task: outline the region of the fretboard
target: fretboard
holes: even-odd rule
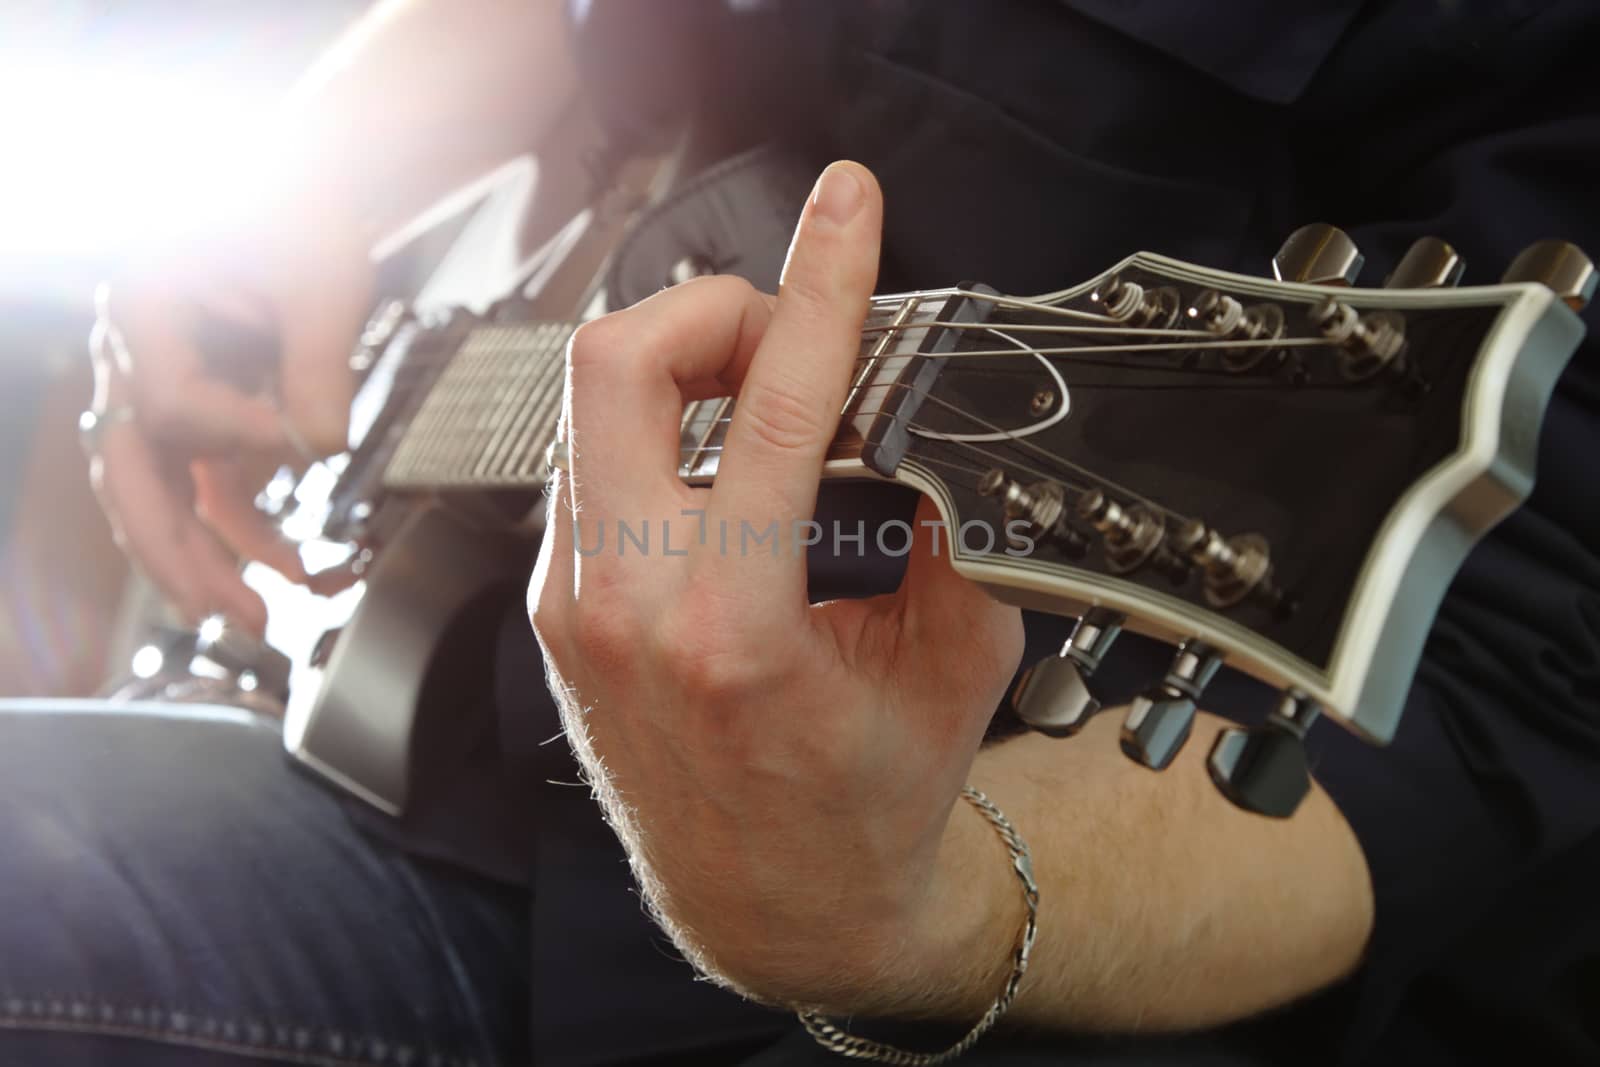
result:
[[[472,330],[429,391],[406,428],[385,471],[384,483],[390,489],[416,491],[523,488],[540,485],[545,477],[544,454],[553,435],[562,402],[565,345],[574,328],[570,323],[485,325]]]
[[[391,489],[416,491],[483,490],[539,488],[547,478],[543,455],[553,436],[561,405],[565,344],[573,329],[568,323],[490,325],[473,330],[420,405],[387,467],[384,482]],[[847,464],[860,457],[861,447],[942,308],[947,291],[876,298],[865,325],[858,363],[843,407],[841,424],[828,458],[830,463]],[[695,484],[713,480],[735,408],[733,398],[717,398],[688,404],[681,423],[680,476]]]

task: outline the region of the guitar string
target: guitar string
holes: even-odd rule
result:
[[[976,452],[1005,466],[1045,479],[1057,482],[1065,488],[1081,493],[1087,491],[1086,487],[1018,460],[1010,459],[974,443],[937,440],[937,443],[950,447],[964,447],[971,451]],[[981,477],[988,471],[959,464],[952,461],[919,453],[913,457],[916,461],[927,461],[957,468]],[[698,450],[685,448],[679,455],[691,455],[697,452],[704,455],[726,451],[726,446],[717,445]],[[907,425],[912,429],[929,430],[927,426],[911,423]],[[684,472],[680,477],[693,477],[695,472]]]
[[[1132,344],[984,350],[945,353],[883,354],[858,357],[857,363],[893,358],[1005,358],[1114,353],[1131,354],[1224,348],[1233,349],[1266,347],[1280,349],[1327,344],[1322,338],[1265,338]],[[1135,336],[1206,337],[1211,335],[1203,331],[1139,327],[1121,325],[1075,326],[1018,323],[1001,325],[1008,333],[1027,332]],[[1047,316],[1099,323],[1116,323],[1111,316],[1021,299],[957,289],[946,292],[996,306],[1026,310]],[[914,329],[948,329],[999,332],[999,327],[989,323],[949,323],[936,320],[930,323],[882,324],[863,326],[862,335],[887,335]],[[1049,461],[1072,467],[1096,481],[1104,480],[1089,471],[1047,453],[1009,432],[933,397],[929,398],[1011,439],[1014,443],[1043,455]],[[902,307],[917,295],[900,298],[871,298],[875,308]],[[537,354],[548,358],[557,347],[545,341],[537,346]],[[1109,482],[1116,489],[1155,507],[1151,501]]]
[[[928,393],[924,398],[950,410],[960,417],[965,418],[992,432],[1004,435],[1012,448],[1025,448],[1042,458],[1047,465],[1055,464],[1107,489],[1143,504],[1152,510],[1183,523],[1185,517],[1106,477],[1047,451],[983,418]],[[1087,491],[1085,487],[1062,475],[1060,471],[1053,473],[982,447],[975,442],[934,438],[948,447],[962,448],[982,455],[1006,467],[1023,470],[1044,479],[1060,482],[1065,487],[1082,494]],[[924,425],[908,423],[910,429],[937,432]],[[691,455],[697,450],[683,447],[679,456]],[[692,427],[698,425],[691,420],[687,425]],[[714,450],[706,447],[705,452]],[[900,383],[902,388],[910,387]]]
[[[1085,335],[1165,336],[1206,338],[1215,339],[1217,335],[1207,330],[1149,327],[1103,326],[1080,326],[1013,323],[953,322],[940,320],[923,322],[890,323],[863,327],[860,333],[868,335],[909,332],[916,329],[971,331],[1004,330],[1008,332],[1022,332]]]
[[[897,310],[909,301],[930,301],[953,296],[965,297],[1000,307],[1032,311],[1044,315],[1076,320],[1109,323],[1117,321],[1111,316],[1102,312],[1090,312],[1022,298],[983,293],[960,288],[878,296],[871,297],[871,304],[875,309],[881,307],[892,311]]]
[[[1277,339],[1251,339],[1112,345],[1087,345],[1037,348],[1026,346],[1006,349],[960,350],[942,353],[889,353],[856,357],[855,363],[875,362],[898,358],[953,359],[966,358],[1009,358],[1104,353],[1141,354],[1145,353],[1224,349],[1257,349],[1329,347],[1329,342],[1322,338],[1281,338]]]

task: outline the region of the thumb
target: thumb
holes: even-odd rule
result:
[[[896,595],[901,599],[902,630],[910,646],[945,661],[953,654],[960,656],[973,674],[974,684],[994,686],[997,696],[1011,678],[1022,655],[1024,637],[1020,610],[997,600],[976,583],[960,575],[952,566],[951,533],[931,500],[924,498],[919,505],[913,546],[906,573]]]

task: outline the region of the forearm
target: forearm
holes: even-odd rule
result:
[[[453,189],[535,145],[555,126],[575,95],[576,79],[561,0],[384,0],[353,26],[299,83],[289,97],[275,139],[276,166],[265,199],[274,206],[329,200],[360,212],[362,225],[376,237],[397,227]]]
[[[1112,711],[1098,717],[1081,735],[1067,742],[1031,734],[986,748],[979,754],[970,779],[1003,810],[1030,844],[1040,895],[1038,940],[1010,1020],[1048,1027],[1108,1031],[1185,1029],[1234,1020],[1299,997],[1343,977],[1357,966],[1371,923],[1371,893],[1363,855],[1351,831],[1324,792],[1314,789],[1294,818],[1283,822],[1244,814],[1224,799],[1208,780],[1203,760],[1222,721],[1204,714],[1175,765],[1158,775],[1121,756],[1116,739],[1121,716]],[[971,1020],[979,1017],[1003,986],[1024,912],[1020,885],[992,828],[966,804],[953,811],[933,889],[902,955],[847,994],[834,1010]]]

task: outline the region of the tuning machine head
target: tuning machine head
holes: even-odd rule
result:
[[[1296,230],[1284,242],[1272,261],[1274,275],[1279,281],[1338,286],[1352,286],[1364,264],[1364,256],[1351,238],[1341,229],[1325,223],[1313,223]]]
[[[1027,725],[1050,736],[1064,737],[1076,734],[1101,707],[1101,703],[1091,690],[1089,680],[1121,632],[1125,616],[1096,606],[1085,613],[1059,654],[1042,660],[1023,675],[1013,694],[1013,708]]]
[[[1241,809],[1277,819],[1291,817],[1311,788],[1309,765],[1304,745],[1305,734],[1320,713],[1316,704],[1301,694],[1292,691],[1284,694],[1275,710],[1262,726],[1253,729],[1229,728],[1220,733],[1208,758],[1208,769],[1213,782],[1228,799]]]
[[[1190,735],[1200,695],[1221,666],[1222,654],[1200,640],[1191,638],[1181,645],[1165,677],[1132,701],[1122,729],[1120,744],[1122,750],[1129,758],[1153,770],[1162,770],[1169,766]]]
[[[1541,283],[1552,290],[1575,311],[1581,311],[1593,296],[1596,288],[1597,276],[1594,264],[1584,252],[1569,242],[1558,240],[1542,240],[1524,249],[1507,268],[1501,280],[1506,283],[1533,282]]]
[[[1440,288],[1453,287],[1458,284],[1464,272],[1465,262],[1451,245],[1436,237],[1424,236],[1413,242],[1384,283],[1385,288],[1397,289]]]

